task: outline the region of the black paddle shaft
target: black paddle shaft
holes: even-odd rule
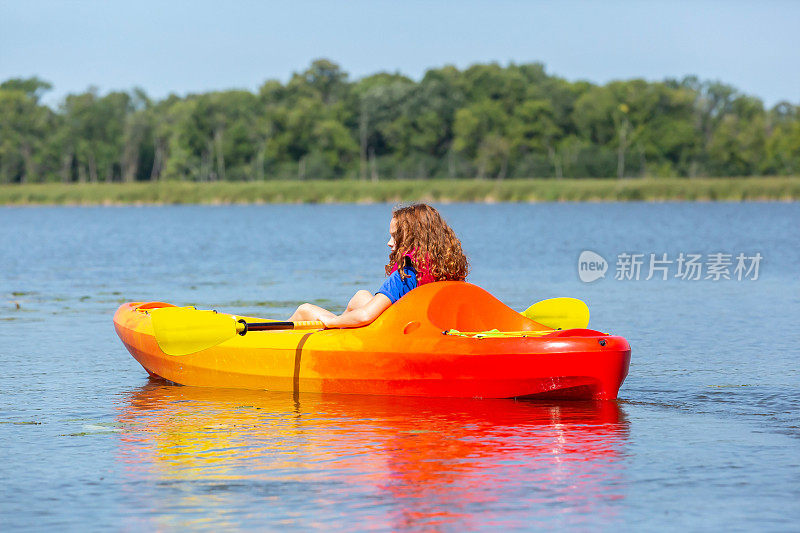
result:
[[[244,335],[249,331],[259,331],[283,329],[283,330],[290,329],[294,329],[294,322],[287,321],[285,322],[275,322],[253,323],[249,323],[243,320],[239,320],[238,322],[244,325],[244,329],[238,334]]]

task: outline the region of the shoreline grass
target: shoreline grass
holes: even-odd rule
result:
[[[800,201],[800,177],[748,177],[744,178],[698,178],[584,179],[464,180],[442,179],[418,180],[391,180],[376,182],[345,180],[326,181],[322,180],[200,183],[179,181],[147,183],[73,184],[52,183],[46,184],[0,185],[0,205],[124,205],[211,204],[308,203],[384,203],[418,201],[447,202],[535,202],[688,201]]]

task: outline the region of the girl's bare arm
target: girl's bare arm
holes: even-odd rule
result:
[[[371,323],[391,305],[391,300],[383,294],[379,293],[374,296],[362,306],[346,312],[341,315],[332,317],[320,317],[320,320],[324,323],[327,328],[349,328],[363,326]]]

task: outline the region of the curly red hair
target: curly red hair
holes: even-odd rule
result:
[[[431,276],[435,282],[449,280],[462,281],[466,278],[469,268],[468,260],[462,250],[461,242],[436,209],[426,204],[413,204],[393,209],[393,216],[396,226],[394,251],[390,252],[389,261],[385,268],[386,274],[390,274],[395,268],[407,265],[409,261],[418,274]],[[407,277],[403,269],[399,268],[401,277]]]

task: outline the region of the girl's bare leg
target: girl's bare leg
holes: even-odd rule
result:
[[[289,319],[289,321],[312,321],[319,320],[321,316],[330,318],[337,316],[333,313],[321,307],[308,303],[304,303],[298,307]],[[373,294],[365,290],[359,290],[350,300],[346,308],[346,312],[363,306],[372,299]]]
[[[347,306],[346,311],[351,311],[358,308],[362,307],[373,298],[374,295],[368,291],[364,290],[359,290],[350,300]]]
[[[304,303],[298,307],[288,320],[291,321],[315,321],[320,319],[320,317],[324,317],[331,318],[336,316],[335,314],[321,307],[308,303]]]

